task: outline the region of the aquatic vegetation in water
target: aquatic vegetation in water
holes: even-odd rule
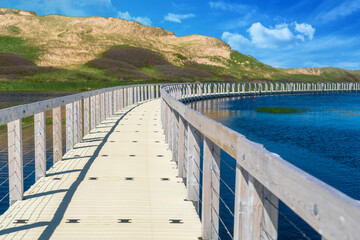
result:
[[[303,113],[309,111],[309,109],[290,108],[287,107],[257,107],[256,110],[256,112],[263,113],[283,114],[301,113]]]

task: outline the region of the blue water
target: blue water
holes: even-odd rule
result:
[[[28,125],[23,125],[22,135],[23,137],[23,161],[24,167],[23,171],[24,181],[24,189],[25,191],[31,187],[35,182],[35,175],[34,171],[35,167],[34,160],[34,128],[32,123]],[[9,190],[8,175],[8,171],[7,132],[6,126],[0,126],[0,215],[4,213],[9,207],[9,199],[8,195]],[[0,109],[43,100],[66,95],[70,93],[56,92],[47,93],[43,92],[18,92],[10,91],[12,92],[0,91]],[[47,139],[46,143],[47,149],[46,153],[47,157],[47,170],[51,167],[53,162],[52,155],[52,125],[47,124],[46,133]],[[65,151],[65,127],[63,124],[63,146]],[[51,111],[47,111],[46,114],[47,118],[51,116]]]
[[[337,93],[331,94],[283,95],[209,100],[192,104],[192,107],[244,135],[250,140],[261,143],[269,150],[278,154],[284,159],[355,199],[360,199],[360,150],[359,146],[360,138],[360,93]],[[319,235],[280,202],[279,229],[279,239],[320,239]],[[306,110],[306,112],[286,114],[264,113],[257,112],[257,107],[286,107]],[[222,163],[221,172],[222,177],[232,189],[234,188],[235,174],[230,168]],[[232,217],[222,202],[220,208],[220,214],[224,221],[225,226],[232,232]],[[221,194],[232,212],[233,210],[233,195],[224,184],[221,184]],[[220,222],[220,233],[221,239],[230,239],[224,226]],[[235,161],[222,152],[222,159],[228,161],[229,165],[235,168]],[[296,229],[292,224],[296,225]]]

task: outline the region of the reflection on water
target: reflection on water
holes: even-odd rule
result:
[[[24,178],[24,190],[27,190],[35,181],[35,176],[34,171],[35,167],[34,160],[34,131],[33,120],[30,119],[27,124],[23,124],[23,160],[24,168],[23,172]],[[4,92],[0,91],[0,108],[6,108],[14,106],[58,97],[70,94],[71,93],[58,93],[18,92]],[[7,129],[6,125],[0,126],[0,199],[3,199],[0,203],[0,215],[8,208],[8,197],[2,198],[9,192],[8,179],[8,175],[7,134]],[[46,130],[46,134],[47,138],[46,142],[47,150],[47,170],[52,166],[52,125],[47,123]],[[63,123],[63,145],[65,151],[65,126]],[[46,112],[46,117],[50,118],[52,114],[51,110]],[[65,109],[63,106],[62,111],[64,120],[65,114]]]
[[[219,99],[214,99],[210,100],[193,102],[188,104],[190,107],[196,110],[201,110],[201,113],[208,117],[220,122],[221,122],[222,119],[228,119],[229,117],[233,117],[237,116],[241,114],[241,112],[237,111],[232,111],[225,108],[222,106],[230,99],[224,98],[217,98]]]
[[[244,135],[250,140],[264,144],[265,148],[278,154],[291,163],[348,195],[356,199],[360,200],[360,150],[359,146],[360,138],[360,93],[336,93],[328,94],[286,95],[216,99],[192,103],[191,107]],[[303,239],[302,234],[295,229],[280,214],[279,219],[279,239]],[[284,204],[280,204],[280,210],[312,239],[319,239],[318,235],[306,224],[292,213]],[[257,108],[274,109],[278,108],[301,109],[310,109],[308,111],[286,114],[281,114],[257,111]],[[234,174],[224,168],[224,172],[220,172],[228,182],[230,186],[234,186]],[[233,197],[226,190],[225,186],[220,190],[231,206]],[[222,157],[227,159],[232,166],[236,166],[234,160],[222,153]],[[224,211],[224,218],[230,222],[231,217]],[[226,232],[222,229],[222,239],[228,239]],[[232,228],[231,223],[228,227]]]

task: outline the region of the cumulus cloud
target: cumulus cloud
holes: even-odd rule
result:
[[[261,48],[276,48],[280,46],[287,46],[292,43],[290,42],[293,40],[294,36],[287,26],[278,26],[274,29],[270,29],[263,26],[261,23],[258,22],[253,24],[252,25],[248,30],[249,33],[252,40],[252,42],[256,47]]]
[[[241,12],[249,12],[249,10],[254,11],[255,9],[247,5],[243,4],[236,3],[232,3],[221,1],[210,1],[209,4],[210,7],[214,9],[218,9],[226,11]]]
[[[182,21],[182,20],[195,17],[195,15],[193,14],[180,14],[168,13],[164,18],[165,21],[169,21],[177,23],[181,23]]]
[[[360,10],[360,0],[346,0],[348,1],[344,1],[339,5],[327,11],[322,11],[324,12],[319,13],[315,19],[324,23],[326,23],[337,20],[339,18],[348,16]]]
[[[271,49],[278,48],[287,48],[298,44],[300,38],[303,42],[306,36],[310,40],[312,40],[315,32],[315,29],[309,24],[304,23],[298,24],[297,23],[291,24],[279,24],[272,28],[268,28],[264,26],[259,22],[252,24],[250,28],[246,31],[249,33],[249,39],[240,34],[236,33],[232,33],[227,31],[222,34],[222,39],[228,43],[232,48],[237,49],[242,49],[250,47],[265,48]],[[292,31],[297,31],[298,33],[296,36]],[[294,30],[289,29],[294,26]]]
[[[151,21],[148,17],[131,16],[129,12],[127,11],[123,12],[119,11],[117,14],[117,17],[120,18],[131,21],[136,21],[144,25],[149,26],[150,26],[152,22]]]
[[[295,23],[295,30],[301,34],[303,34],[303,37],[302,35],[298,35],[298,37],[304,41],[304,36],[308,37],[311,41],[312,40],[315,32],[315,28],[314,28],[309,24],[304,23],[298,24],[296,21]]]
[[[252,45],[251,41],[240,34],[235,33],[231,33],[227,31],[225,33],[224,31],[221,37],[222,39],[223,40],[229,44],[233,49],[244,49],[249,47]]]

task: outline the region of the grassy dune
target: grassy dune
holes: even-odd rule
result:
[[[331,68],[317,69],[278,69],[262,63],[250,56],[231,50],[230,46],[218,39],[199,35],[178,37],[173,33],[160,28],[144,26],[138,23],[114,18],[88,17],[82,18],[53,15],[39,17],[33,12],[0,8],[0,57],[4,57],[1,53],[12,53],[32,61],[33,65],[15,66],[1,65],[5,61],[0,60],[0,90],[72,91],[82,91],[125,84],[148,83],[197,82],[343,82],[360,82],[360,71],[350,71],[342,69]]]

